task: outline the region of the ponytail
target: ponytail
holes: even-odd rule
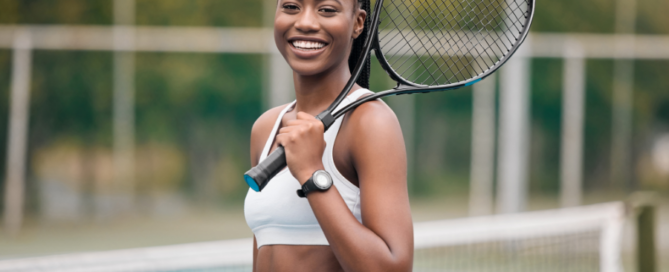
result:
[[[370,0],[357,0],[359,4],[361,9],[365,10],[367,14],[367,17],[364,24],[364,28],[362,32],[353,42],[351,52],[348,60],[349,68],[352,74],[359,59],[362,54],[363,49],[365,40],[368,35],[369,23],[370,19]],[[366,58],[363,68],[356,82],[359,85],[364,88],[369,89],[370,69],[370,58]]]

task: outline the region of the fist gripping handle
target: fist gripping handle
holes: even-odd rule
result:
[[[274,176],[287,166],[284,146],[278,146],[278,148],[268,155],[266,159],[262,161],[256,166],[249,170],[244,174],[244,178],[247,184],[256,192],[260,192]],[[329,111],[325,111],[315,117],[322,121],[326,131],[334,122],[334,118]]]

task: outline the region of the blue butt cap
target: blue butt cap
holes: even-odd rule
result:
[[[248,175],[244,175],[244,179],[251,189],[257,192],[261,191],[258,185],[253,178]]]

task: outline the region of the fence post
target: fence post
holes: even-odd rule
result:
[[[656,222],[655,218],[657,201],[658,197],[656,193],[650,192],[635,192],[630,197],[630,203],[633,210],[633,213],[636,226],[636,250],[637,272],[655,272],[657,267],[656,258],[657,257],[655,239],[656,236],[655,227]]]
[[[11,91],[8,132],[7,151],[7,163],[5,191],[4,220],[5,230],[9,236],[14,236],[18,234],[22,225],[25,188],[26,154],[28,139],[30,96],[30,82],[32,51],[31,35],[29,30],[23,29],[15,31],[14,43],[13,62],[11,84]]]
[[[614,45],[616,49],[615,54],[612,97],[612,131],[610,173],[613,186],[620,186],[620,188],[630,188],[632,179],[632,159],[631,146],[633,134],[633,114],[634,88],[634,63],[635,39],[633,35],[635,31],[636,13],[636,0],[617,0],[616,13],[616,24],[615,29],[618,36]]]
[[[560,201],[562,207],[580,206],[582,199],[582,156],[585,95],[585,63],[583,50],[580,44],[575,41],[570,41],[566,44],[565,51],[563,81],[562,124],[562,132],[560,166],[561,168],[560,177],[561,181],[560,186]]]
[[[114,67],[113,74],[113,149],[114,183],[113,193],[115,198],[110,210],[97,211],[99,217],[105,217],[130,210],[132,205],[132,190],[134,186],[135,158],[135,108],[135,55],[134,51],[135,41],[134,25],[135,21],[135,0],[114,0],[114,54],[113,63]]]
[[[531,45],[529,39],[518,50],[513,58],[508,61],[505,67],[500,68],[499,129],[497,180],[498,185],[497,196],[497,212],[502,214],[520,212],[524,210],[526,205],[527,191],[528,162],[530,134],[530,118],[529,114],[530,100],[530,88],[529,83],[531,59],[530,49]]]
[[[638,214],[636,219],[638,224],[637,231],[637,252],[638,272],[656,272],[656,261],[655,238],[655,208],[651,205],[645,205],[638,207]]]
[[[472,138],[471,153],[470,180],[470,188],[469,211],[470,216],[488,215],[493,213],[494,208],[493,197],[495,153],[495,116],[496,74],[492,74],[488,78],[473,86]]]

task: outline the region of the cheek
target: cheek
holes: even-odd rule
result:
[[[352,23],[347,19],[349,18],[344,19],[344,18],[328,20],[322,23],[323,28],[327,30],[327,32],[334,36],[338,39],[343,39],[350,40],[352,35],[353,27]]]
[[[342,22],[334,22],[323,26],[325,27],[330,35],[332,35],[335,47],[334,50],[348,53],[348,46],[351,44],[353,31],[352,28],[347,21]]]
[[[285,53],[285,45],[286,41],[284,35],[289,29],[290,27],[290,22],[287,20],[278,15],[277,16],[274,23],[274,38],[276,47],[278,48],[280,52]]]
[[[274,22],[274,30],[275,38],[283,38],[283,34],[287,31],[290,25],[290,23],[285,19],[281,17],[283,16],[277,16]]]

